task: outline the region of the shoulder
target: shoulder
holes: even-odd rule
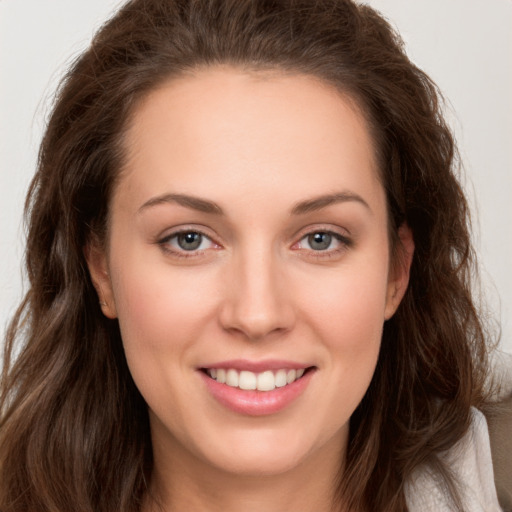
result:
[[[450,449],[442,454],[441,457],[449,469],[458,485],[459,492],[464,504],[464,512],[502,512],[498,501],[495,484],[488,428],[485,416],[479,411],[473,408],[471,426],[462,439]],[[410,512],[450,512],[451,508],[447,492],[442,480],[430,467],[425,466],[417,469],[411,476],[406,485],[405,491],[408,508]]]

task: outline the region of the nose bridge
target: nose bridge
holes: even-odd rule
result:
[[[224,328],[243,332],[248,339],[258,339],[276,331],[288,330],[293,322],[292,306],[288,296],[283,271],[281,267],[279,258],[268,242],[259,241],[253,240],[234,254],[232,263],[229,288],[230,292],[222,313],[222,321]]]

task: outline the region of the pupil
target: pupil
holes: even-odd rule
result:
[[[319,232],[308,236],[308,241],[311,248],[315,250],[325,250],[330,246],[332,238],[331,234]]]
[[[202,239],[202,235],[198,233],[189,232],[187,233],[183,233],[178,235],[178,244],[181,249],[190,251],[196,249],[200,246]]]

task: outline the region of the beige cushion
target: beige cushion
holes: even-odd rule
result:
[[[497,387],[494,397],[497,402],[485,412],[488,425],[495,482],[498,498],[501,506],[505,512],[512,512],[512,354],[501,353],[496,356],[494,368],[494,382]]]

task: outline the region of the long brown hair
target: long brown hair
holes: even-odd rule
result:
[[[470,407],[482,405],[486,362],[485,334],[471,295],[471,275],[474,269],[466,201],[457,180],[457,161],[453,138],[443,119],[439,92],[431,80],[408,60],[399,37],[382,17],[369,7],[342,0],[131,0],[101,28],[87,51],[71,67],[60,88],[40,150],[38,168],[26,201],[28,228],[26,264],[30,288],[7,332],[0,396],[0,507],[1,511],[103,512],[139,510],[152,472],[152,450],[146,406],[128,372],[117,322],[103,317],[86,266],[83,249],[91,236],[104,239],[110,197],[123,159],[123,132],[134,107],[146,93],[163,81],[197,67],[227,64],[244,69],[273,69],[316,76],[357,100],[371,127],[387,197],[391,240],[397,250],[397,229],[406,221],[412,230],[416,247],[409,288],[395,316],[385,324],[378,367],[365,397],[353,415],[345,470],[339,484],[339,492],[354,510],[405,511],[404,485],[411,472],[426,462],[439,470],[459,507],[455,483],[438,455],[462,437],[470,423]]]

